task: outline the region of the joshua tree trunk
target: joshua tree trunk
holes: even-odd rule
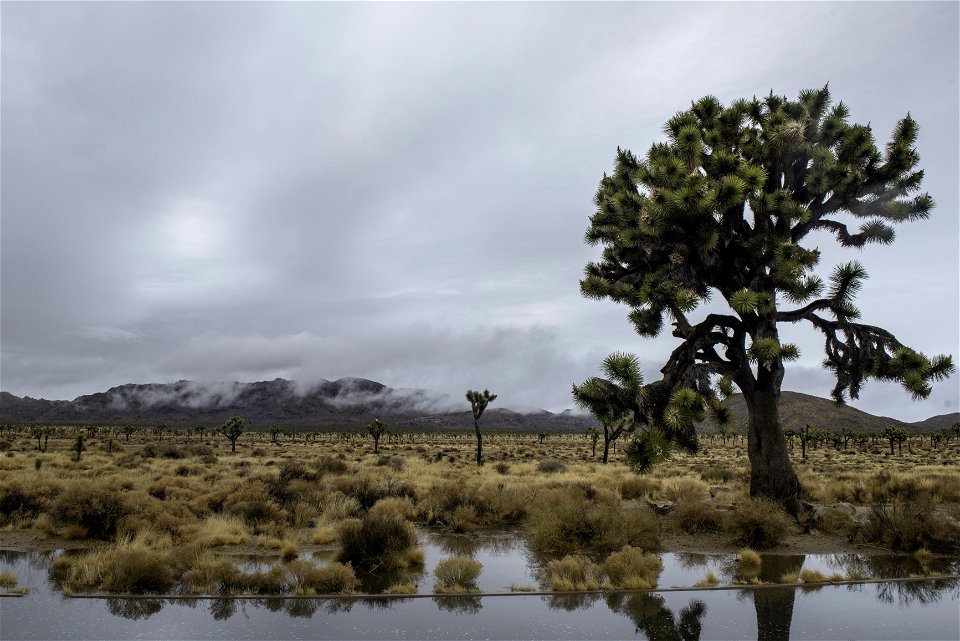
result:
[[[760,366],[754,385],[743,390],[749,414],[748,439],[748,454],[751,466],[750,496],[768,498],[780,504],[792,515],[796,516],[799,508],[800,484],[793,470],[785,437],[780,425],[778,407],[783,369],[779,363],[770,363],[770,367]]]
[[[482,436],[479,425],[479,418],[475,418],[475,428],[477,444],[477,448],[476,461],[478,466],[482,465],[482,455],[483,449],[482,440]]]
[[[608,426],[604,425],[604,429],[603,436],[604,441],[602,463],[607,465],[608,461],[609,451],[611,440],[610,435],[610,431]]]

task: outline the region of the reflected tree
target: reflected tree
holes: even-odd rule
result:
[[[236,612],[236,600],[231,598],[211,599],[210,606],[210,615],[217,621],[222,621],[231,618]]]
[[[783,588],[764,588],[751,590],[755,606],[757,621],[757,641],[785,641],[789,639],[796,592],[795,588],[785,587]],[[764,555],[758,578],[763,582],[779,583],[784,574],[799,573],[803,566],[805,559],[805,555]]]
[[[147,619],[161,610],[163,606],[163,600],[159,599],[107,599],[107,608],[110,613],[116,616],[131,620],[143,620]]]
[[[439,597],[433,598],[439,610],[460,614],[474,614],[478,612],[483,608],[480,596],[449,596]]]
[[[606,595],[606,602],[611,611],[625,615],[633,621],[637,632],[641,632],[649,639],[661,641],[699,641],[702,630],[702,621],[707,609],[705,604],[699,600],[694,600],[675,617],[672,611],[666,607],[663,597],[654,593],[613,593]]]

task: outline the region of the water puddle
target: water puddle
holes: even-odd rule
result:
[[[282,598],[63,598],[48,570],[59,553],[25,553],[0,551],[0,570],[12,570],[29,593],[22,597],[0,598],[0,639],[253,639],[280,638],[401,639],[405,638],[446,639],[484,638],[497,639],[600,639],[825,638],[932,639],[959,638],[960,581],[930,580],[860,584],[680,592],[441,597],[344,599]],[[472,556],[484,565],[477,585],[483,592],[504,592],[512,585],[540,588],[539,564],[520,539],[506,532],[468,536],[421,534],[426,560],[423,570],[403,575],[423,593],[432,592],[432,570],[443,557]],[[805,569],[830,574],[889,577],[960,573],[960,559],[931,559],[923,564],[914,556],[894,555],[763,555],[759,579],[767,582]],[[712,571],[725,586],[739,579],[739,563],[731,556],[664,553],[659,588],[692,586]],[[399,574],[361,577],[361,589],[375,594],[399,579]],[[275,556],[237,560],[244,571],[266,571],[280,560]],[[321,553],[314,560],[319,564],[330,561],[333,554]]]

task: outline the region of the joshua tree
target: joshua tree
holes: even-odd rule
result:
[[[889,426],[881,432],[881,436],[889,441],[890,449],[890,454],[894,455],[894,445],[898,445],[898,451],[902,451],[902,444],[907,438],[907,433],[903,428],[895,426]]]
[[[380,438],[385,434],[389,434],[389,430],[386,424],[380,421],[378,417],[374,421],[367,425],[367,429],[374,441],[374,453],[378,453],[378,449]]]
[[[136,428],[132,425],[123,425],[122,430],[125,436],[125,440],[129,443],[130,437]]]
[[[270,429],[271,438],[271,442],[275,444],[277,443],[278,436],[284,433],[284,430],[278,425],[272,425]]]
[[[595,457],[596,453],[596,449],[597,443],[601,434],[600,429],[595,426],[591,426],[585,430],[587,436],[591,441],[592,448],[592,452],[591,456]]]
[[[636,410],[646,402],[650,388],[655,393],[664,391],[662,387],[645,386],[637,357],[633,354],[615,353],[608,356],[602,364],[602,370],[609,378],[591,377],[579,385],[574,385],[572,392],[576,405],[589,411],[602,424],[604,444],[602,463],[607,464],[610,448],[621,435],[627,432],[635,432],[636,427],[641,424]],[[668,456],[668,439],[688,450],[695,449],[695,439],[683,432],[689,427],[692,433],[692,421],[702,418],[703,413],[699,397],[688,390],[681,390],[669,403],[669,409],[664,411],[669,421],[663,429],[651,427],[635,435],[627,450],[628,461],[637,472],[645,472],[656,462]]]
[[[648,393],[634,404],[635,420],[661,428],[668,423],[664,412],[673,395],[684,389],[699,395],[712,411],[721,410],[714,385],[736,386],[743,393],[748,413],[748,454],[751,466],[750,495],[774,499],[795,515],[799,506],[800,485],[793,470],[780,423],[779,402],[785,362],[798,358],[798,347],[779,341],[780,324],[808,322],[825,337],[826,366],[837,378],[832,393],[837,402],[856,397],[867,378],[896,381],[916,398],[928,397],[933,383],[955,371],[950,355],[928,357],[904,345],[885,329],[861,323],[853,300],[867,272],[856,260],[836,267],[827,286],[814,272],[821,255],[817,248],[802,245],[811,233],[833,233],[842,246],[859,248],[869,243],[889,244],[894,238],[894,224],[927,218],[934,202],[928,194],[917,195],[923,177],[915,144],[918,127],[909,114],[898,123],[884,151],[878,150],[869,125],[850,124],[844,103],[832,106],[827,88],[801,92],[796,102],[771,94],[764,99],[738,100],[725,108],[715,97],[706,97],[666,121],[667,142],[654,144],[644,158],[619,148],[613,173],[601,179],[585,241],[603,246],[601,261],[588,264],[580,287],[585,296],[623,303],[632,308],[629,318],[642,336],[659,336],[667,316],[680,343],[661,370],[663,379],[647,386]],[[727,304],[730,313],[705,313],[700,321],[690,315],[707,300]],[[864,223],[851,233],[847,216]],[[695,438],[692,427],[680,431]]]
[[[87,448],[84,445],[84,438],[83,433],[78,431],[75,437],[73,448],[75,455],[75,460],[79,462],[81,457],[82,452]]]
[[[220,429],[220,432],[230,440],[231,444],[231,451],[235,452],[236,441],[243,432],[244,431],[245,419],[239,416],[233,416],[226,421]]]
[[[480,429],[480,419],[488,404],[497,398],[497,395],[491,393],[485,388],[483,392],[468,390],[466,393],[466,399],[470,402],[475,424],[475,430],[477,445],[476,461],[478,466],[483,465],[482,454],[483,450],[482,441],[482,435]]]

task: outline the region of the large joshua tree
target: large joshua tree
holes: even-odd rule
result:
[[[726,107],[709,95],[666,121],[667,142],[653,144],[644,159],[618,148],[614,173],[602,177],[585,241],[603,246],[601,261],[588,263],[580,288],[585,296],[623,303],[633,308],[629,316],[639,334],[653,338],[662,332],[666,316],[673,325],[672,335],[681,341],[662,368],[663,379],[645,387],[659,392],[640,396],[634,408],[638,422],[669,426],[670,401],[692,390],[714,412],[722,410],[716,389],[740,388],[748,410],[748,451],[751,468],[750,496],[771,498],[796,514],[800,490],[777,413],[785,362],[798,357],[797,346],[779,342],[778,325],[806,321],[825,336],[825,365],[837,378],[832,394],[837,402],[856,397],[868,377],[899,382],[916,400],[930,395],[932,381],[944,379],[954,370],[951,356],[928,357],[908,347],[882,328],[860,323],[854,297],[867,273],[856,260],[835,267],[826,284],[813,272],[821,257],[818,249],[800,244],[812,231],[827,230],[845,247],[859,248],[868,243],[890,244],[894,237],[893,224],[926,219],[934,203],[928,194],[917,194],[923,177],[916,148],[917,123],[908,115],[897,124],[884,151],[878,150],[870,126],[848,123],[848,109],[842,102],[832,106],[826,89],[802,91],[796,101],[771,94],[764,99],[738,100]],[[690,317],[696,308],[707,301],[725,302],[729,311]],[[677,433],[689,435],[689,425]]]

